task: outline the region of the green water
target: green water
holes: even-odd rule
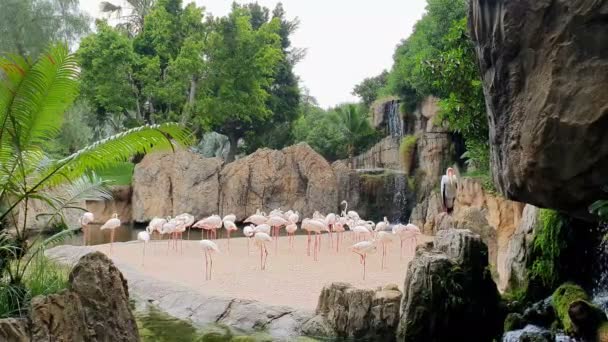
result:
[[[226,326],[217,324],[208,326],[203,329],[198,329],[190,323],[186,321],[174,318],[164,313],[153,307],[149,307],[145,313],[135,313],[141,341],[146,342],[265,342],[274,340],[268,334],[261,332],[249,335],[239,333]],[[314,339],[302,337],[296,339],[297,342],[304,342],[317,341]]]

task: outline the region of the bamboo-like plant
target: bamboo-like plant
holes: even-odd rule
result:
[[[64,45],[53,45],[33,63],[19,56],[13,55],[0,57],[0,292],[12,294],[11,307],[21,313],[27,298],[22,280],[27,268],[35,257],[43,251],[45,247],[66,237],[73,230],[65,230],[46,239],[41,235],[27,237],[28,215],[33,200],[45,204],[49,212],[44,214],[46,225],[63,220],[64,210],[77,208],[85,199],[111,199],[111,193],[105,188],[103,180],[93,174],[91,170],[102,169],[127,160],[134,155],[160,149],[172,149],[176,146],[187,146],[190,142],[190,134],[185,128],[172,123],[135,128],[97,142],[61,159],[53,159],[45,154],[45,145],[59,134],[65,112],[73,103],[78,94],[79,84],[79,69],[75,59]]]

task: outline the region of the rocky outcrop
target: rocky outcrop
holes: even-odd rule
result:
[[[312,336],[333,336],[341,338],[349,338],[369,340],[393,341],[399,320],[399,307],[401,299],[401,293],[396,285],[388,285],[377,290],[369,289],[357,289],[346,283],[334,283],[324,287],[320,295],[315,317],[305,324],[301,330],[306,334]]]
[[[531,255],[538,218],[538,208],[531,205],[526,205],[523,211],[521,220],[508,244],[508,249],[505,258],[505,265],[504,282],[501,284],[504,291],[522,289],[526,288],[528,279],[527,272],[527,266]]]
[[[0,340],[12,342],[31,341],[100,341],[122,341],[126,342],[139,341],[139,335],[135,319],[130,309],[128,286],[120,271],[116,267],[110,259],[100,252],[94,252],[72,260],[74,262],[78,261],[70,274],[68,288],[56,294],[45,296],[39,296],[32,299],[29,319],[10,319],[0,320]],[[83,248],[83,252],[90,252],[89,248]]]
[[[524,204],[508,200],[503,197],[488,192],[484,190],[480,181],[471,178],[463,177],[459,179],[457,196],[452,216],[446,216],[443,212],[443,206],[439,192],[434,192],[414,208],[411,219],[413,223],[422,228],[425,234],[434,235],[437,231],[450,228],[469,229],[480,235],[488,247],[490,255],[490,263],[496,271],[497,281],[501,290],[505,290],[510,274],[507,263],[511,241],[516,228],[520,225]]]
[[[457,230],[451,229],[438,232],[433,246],[419,247],[414,258],[409,264],[405,283],[398,334],[398,341],[454,341],[461,340],[490,341],[501,333],[502,319],[499,308],[499,297],[497,289],[487,269],[488,263],[488,250],[479,236],[467,230]]]
[[[219,158],[204,158],[197,154],[186,150],[181,150],[174,153],[155,153],[146,155],[142,161],[135,167],[133,179],[133,192],[132,201],[134,222],[146,222],[157,216],[161,217],[178,215],[185,212],[189,213],[197,217],[202,217],[218,213],[219,205],[219,175],[223,161]]]
[[[108,201],[86,201],[86,209],[94,214],[94,220],[93,224],[102,224],[112,217],[112,213],[117,213],[122,223],[132,223],[132,206],[131,204],[132,190],[131,186],[111,186],[110,189],[111,190],[113,199]]]
[[[357,171],[349,167],[348,163],[345,161],[337,161],[332,164],[332,169],[335,175],[337,182],[338,198],[338,202],[346,201],[351,209],[357,211],[362,210],[361,206],[360,189],[360,177]],[[340,209],[343,209],[342,205]]]
[[[251,300],[229,298],[225,297],[206,296],[197,289],[181,286],[173,282],[164,281],[152,278],[127,265],[117,261],[117,265],[129,280],[128,294],[134,299],[136,307],[146,309],[150,304],[176,318],[190,321],[196,326],[206,326],[210,324],[217,324],[229,326],[238,331],[246,333],[252,333],[263,330],[271,336],[273,341],[290,341],[301,334],[301,329],[303,325],[314,317],[314,313],[286,306],[273,306]],[[89,247],[65,245],[46,250],[46,255],[63,264],[72,265],[82,256],[93,251]],[[92,298],[98,298],[98,294],[108,294],[99,289],[97,294],[93,294]],[[101,272],[93,268],[92,272]],[[106,341],[114,341],[112,338]]]
[[[329,163],[309,146],[305,142],[279,150],[261,149],[246,157],[226,165],[221,171],[220,184],[220,211],[222,215],[235,214],[238,221],[243,220],[258,209],[268,212],[273,209],[280,208],[296,210],[300,212],[302,217],[309,217],[317,210],[323,213],[336,212],[338,201],[338,192],[336,178]]]
[[[401,139],[399,137],[387,136],[364,153],[353,158],[353,167],[356,169],[384,169],[401,170],[403,167],[403,162],[399,151]]]
[[[388,125],[388,119],[387,117],[388,107],[392,105],[394,102],[400,100],[396,97],[385,97],[375,101],[371,106],[370,110],[371,112],[371,121],[373,128],[380,129]]]
[[[555,208],[574,213],[578,211],[586,214],[590,203],[607,195],[601,191],[606,184],[605,172],[608,168],[608,136],[605,132],[608,125],[608,99],[605,95],[608,87],[608,29],[605,23],[608,12],[608,2],[592,0],[570,1],[534,1],[476,0],[470,2],[469,24],[481,70],[490,128],[491,161],[495,183],[508,198],[542,207]]]
[[[10,318],[6,319],[0,319],[0,341],[13,342],[30,342],[29,323],[27,319],[21,318]]]

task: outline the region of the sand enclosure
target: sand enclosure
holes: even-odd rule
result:
[[[401,259],[399,243],[396,239],[388,249],[385,269],[381,271],[381,250],[367,258],[366,280],[362,280],[362,266],[357,255],[351,252],[348,247],[353,244],[350,233],[345,233],[339,254],[334,247],[330,249],[328,235],[323,235],[318,262],[306,254],[307,236],[295,236],[293,250],[289,247],[287,237],[280,236],[277,253],[273,244],[267,247],[269,252],[266,270],[260,271],[260,251],[251,242],[248,254],[247,238],[234,238],[230,240],[230,251],[227,239],[216,240],[221,252],[213,255],[213,271],[211,280],[204,280],[205,259],[198,241],[183,241],[183,245],[178,245],[178,249],[168,248],[167,241],[154,241],[149,243],[146,248],[145,266],[142,266],[143,243],[114,243],[111,257],[135,268],[144,274],[161,280],[174,282],[198,290],[205,295],[256,300],[271,305],[284,305],[307,310],[314,310],[322,287],[326,284],[334,282],[347,282],[362,288],[371,288],[392,283],[402,288],[407,270],[407,265],[413,256],[413,248],[405,245]],[[110,244],[92,247],[107,254],[110,252]],[[431,240],[431,237],[419,236],[418,244]]]

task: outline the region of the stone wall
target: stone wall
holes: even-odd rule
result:
[[[367,151],[364,153],[353,158],[353,167],[356,169],[380,169],[382,168],[396,170],[400,170],[403,168],[403,164],[401,156],[399,152],[400,144],[400,138],[388,136],[383,139]]]

